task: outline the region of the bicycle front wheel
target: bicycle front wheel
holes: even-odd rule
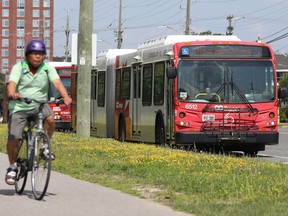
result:
[[[47,134],[45,133],[39,132],[35,138],[34,143],[34,152],[32,170],[31,176],[32,184],[32,189],[35,199],[40,200],[43,198],[47,190],[49,182],[51,170],[51,152],[50,140]]]
[[[26,183],[28,174],[28,151],[27,136],[23,136],[23,137],[20,143],[18,156],[17,161],[17,166],[18,170],[16,178],[15,187],[15,189],[16,193],[21,194],[23,193]]]

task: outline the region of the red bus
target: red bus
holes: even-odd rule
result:
[[[92,73],[92,87],[91,124],[94,135],[102,137],[112,137],[124,141],[139,141],[159,144],[178,145],[194,147],[198,149],[220,149],[226,151],[242,151],[247,154],[254,155],[264,150],[266,145],[278,144],[279,139],[278,126],[278,98],[286,97],[287,91],[277,89],[276,62],[272,48],[264,43],[240,41],[236,36],[208,36],[172,35],[167,37],[141,43],[137,49],[132,49],[122,53],[118,50],[109,50],[99,55],[97,62],[97,67]]]
[[[60,94],[54,87],[54,86],[50,85],[50,89],[49,93],[50,101],[55,101],[55,103],[50,103],[50,107],[53,111],[54,113],[55,123],[56,129],[61,130],[71,130],[72,128],[71,121],[71,117],[70,106],[68,106],[63,103],[63,99]],[[59,75],[61,80],[63,84],[67,90],[68,94],[71,94],[71,81],[72,67],[72,63],[68,62],[47,62],[54,67]]]

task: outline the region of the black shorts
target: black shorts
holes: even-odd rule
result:
[[[17,139],[22,139],[22,133],[27,123],[27,119],[32,117],[36,123],[38,116],[39,108],[35,108],[35,109],[29,111],[23,112],[16,112],[9,116],[8,129],[8,140]],[[52,110],[50,108],[48,104],[45,104],[43,108],[44,119],[48,116],[54,116],[54,114]]]

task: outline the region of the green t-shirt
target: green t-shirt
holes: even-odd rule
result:
[[[22,61],[24,62],[19,62],[14,65],[12,69],[9,77],[9,81],[13,81],[17,84],[16,91],[20,93],[21,97],[25,97],[35,99],[40,101],[44,101],[48,99],[49,83],[53,82],[56,79],[60,79],[58,74],[55,68],[48,63],[42,63],[34,75],[30,72],[29,67],[27,61]],[[9,103],[9,114],[11,114],[20,111],[28,111],[34,109],[40,105],[36,103],[27,104],[27,103],[15,100],[11,100]]]

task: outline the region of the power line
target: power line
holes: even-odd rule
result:
[[[272,43],[283,39],[287,37],[288,37],[288,33],[286,33],[284,34],[269,41],[266,43]]]
[[[281,4],[287,1],[288,0],[284,0],[280,2],[266,7],[264,8],[258,9],[245,14],[242,16],[246,16],[250,14],[254,14],[261,11],[268,9],[272,9],[270,8]]]
[[[261,39],[263,40],[273,36],[277,34],[286,29],[288,29],[288,26],[275,33],[267,36]]]

